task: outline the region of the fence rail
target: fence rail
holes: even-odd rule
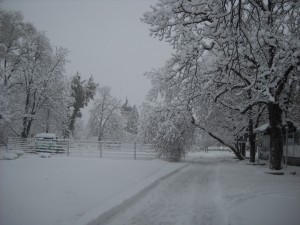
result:
[[[47,140],[39,140],[32,138],[8,138],[8,151],[20,150],[26,152],[34,153],[45,152],[50,153],[70,156],[91,157],[119,158],[138,159],[154,159],[156,156],[153,146],[150,144],[143,144],[135,142],[104,141],[82,140],[63,139]]]

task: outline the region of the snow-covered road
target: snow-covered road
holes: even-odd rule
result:
[[[294,168],[298,171],[296,176],[290,175],[287,170],[285,176],[277,176],[266,174],[267,167],[247,165],[247,162],[239,162],[227,154],[216,156],[208,154],[194,161],[190,162],[190,165],[173,175],[159,182],[156,186],[143,196],[130,205],[126,205],[120,212],[115,214],[108,220],[99,222],[98,225],[102,224],[109,225],[225,225],[247,225],[251,224],[260,225],[278,225],[282,224],[291,225],[295,225],[299,224],[300,218],[299,212],[300,208],[300,189],[299,168]]]
[[[224,206],[221,193],[221,189],[217,178],[218,176],[219,165],[216,159],[207,159],[193,162],[187,167],[176,174],[162,181],[148,193],[134,204],[108,220],[106,224],[113,225],[125,225],[129,224],[144,225],[165,225],[170,224],[187,225],[202,224],[221,225],[228,224],[224,211]]]

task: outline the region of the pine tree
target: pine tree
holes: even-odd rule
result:
[[[135,136],[138,132],[139,116],[138,110],[137,109],[135,105],[133,106],[128,119],[125,129],[126,131],[132,134],[135,134]]]
[[[87,106],[90,100],[93,99],[94,95],[95,95],[98,84],[95,83],[92,76],[91,76],[86,84],[86,80],[82,81],[81,82],[81,77],[78,71],[75,76],[73,78],[71,82],[71,91],[72,89],[71,97],[73,98],[73,102],[71,106],[72,107],[71,112],[71,116],[70,114],[67,136],[71,135],[69,134],[71,133],[73,137],[73,135],[75,127],[74,128],[76,118],[78,117],[82,117],[81,111],[80,110],[86,106]]]

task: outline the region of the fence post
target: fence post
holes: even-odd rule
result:
[[[136,160],[136,142],[134,142],[134,160]]]
[[[70,145],[69,141],[70,143],[70,139],[68,137],[67,146],[67,156],[69,156],[69,151]]]
[[[102,142],[100,140],[100,158],[102,158]]]

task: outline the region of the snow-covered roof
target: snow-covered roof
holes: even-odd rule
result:
[[[254,128],[254,132],[257,132],[255,133],[259,132],[263,132],[267,130],[267,129],[271,127],[269,123],[265,123],[267,124],[264,124],[260,126],[255,129]],[[289,132],[295,132],[297,130],[298,132],[299,128],[300,127],[296,127],[296,130],[290,131],[290,130],[289,128]]]
[[[56,138],[56,135],[53,133],[40,133],[36,135],[35,134],[35,138]]]
[[[254,132],[261,132],[266,131],[269,127],[270,129],[270,125],[271,124],[268,123],[264,124],[260,126],[255,129],[254,128]]]
[[[300,129],[300,121],[289,119],[291,118],[286,118],[285,121],[286,119],[286,123],[290,123],[291,124],[295,127],[296,127],[297,131],[298,130]]]

